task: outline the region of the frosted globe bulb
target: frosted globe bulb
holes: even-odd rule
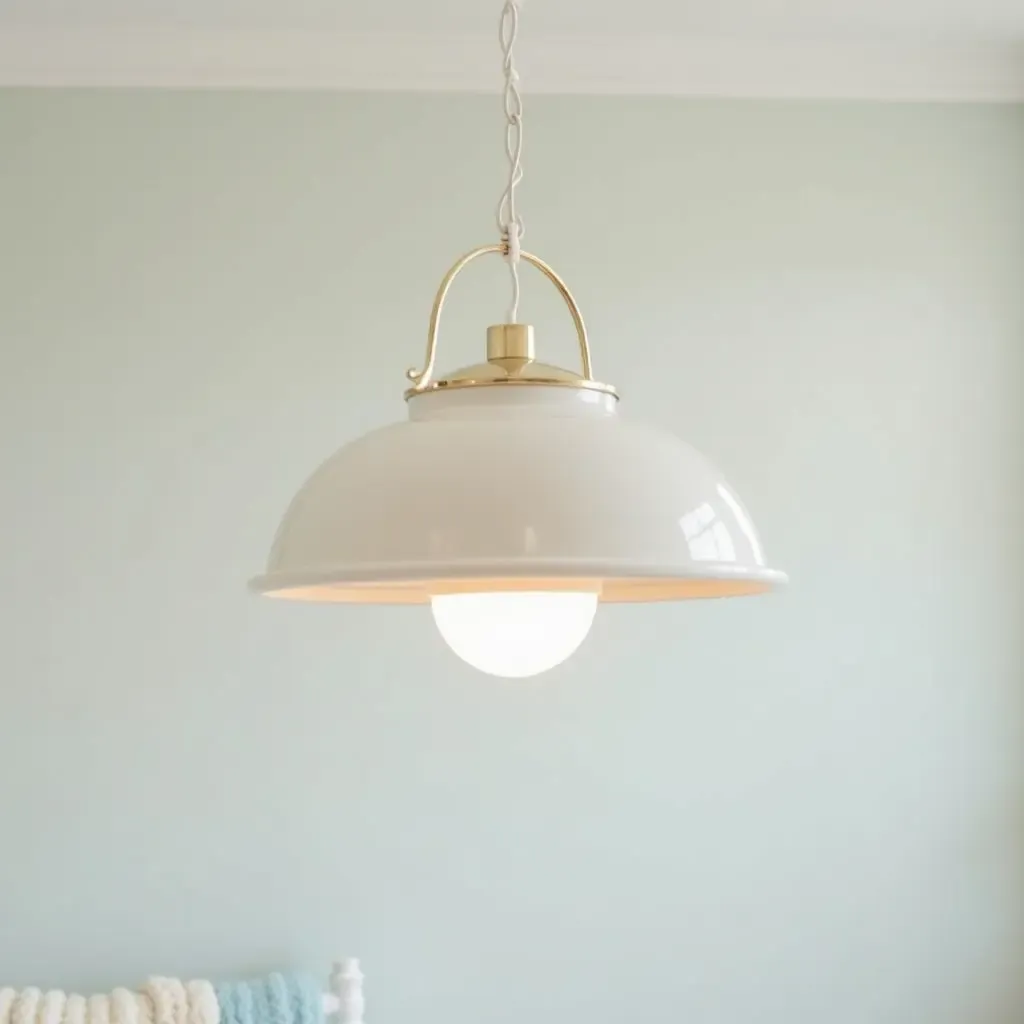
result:
[[[598,597],[595,593],[539,591],[535,592],[485,592],[436,595],[431,598],[433,617],[444,640],[459,657],[480,671],[500,677],[523,678],[539,674],[563,662],[577,649],[589,632],[597,607]]]

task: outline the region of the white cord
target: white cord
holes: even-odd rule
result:
[[[508,181],[497,210],[497,223],[503,242],[507,247],[507,256],[512,282],[512,298],[507,322],[517,323],[520,294],[519,272],[520,244],[525,229],[522,217],[517,213],[515,190],[523,175],[521,160],[523,137],[523,106],[517,84],[519,77],[514,64],[513,50],[518,30],[519,4],[516,0],[505,0],[499,24],[499,39],[503,53],[503,67],[505,80],[504,105],[506,120],[506,153],[509,163]]]

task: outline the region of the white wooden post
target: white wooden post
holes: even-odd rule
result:
[[[330,980],[331,993],[337,1000],[339,1024],[364,1024],[363,1018],[365,1007],[365,1001],[363,993],[363,973],[360,968],[358,959],[348,958],[334,964]]]

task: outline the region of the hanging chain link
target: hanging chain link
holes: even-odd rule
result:
[[[523,176],[521,161],[523,138],[523,106],[518,87],[518,73],[515,68],[513,52],[518,30],[520,8],[517,0],[506,0],[503,6],[499,27],[499,40],[503,54],[503,68],[505,80],[504,107],[506,122],[505,150],[509,165],[508,181],[497,210],[497,222],[503,243],[506,247],[512,283],[512,296],[508,319],[510,323],[517,322],[520,293],[519,275],[520,243],[524,233],[524,221],[517,211],[515,191]]]

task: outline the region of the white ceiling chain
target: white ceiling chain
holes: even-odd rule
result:
[[[507,322],[517,323],[520,294],[519,274],[520,242],[524,232],[524,221],[517,211],[515,190],[523,175],[521,160],[523,137],[523,109],[513,51],[518,29],[520,6],[516,0],[506,0],[503,6],[499,26],[499,39],[503,53],[503,67],[505,80],[504,107],[506,122],[506,153],[509,163],[508,181],[497,210],[497,224],[506,248],[512,283],[512,298]]]

